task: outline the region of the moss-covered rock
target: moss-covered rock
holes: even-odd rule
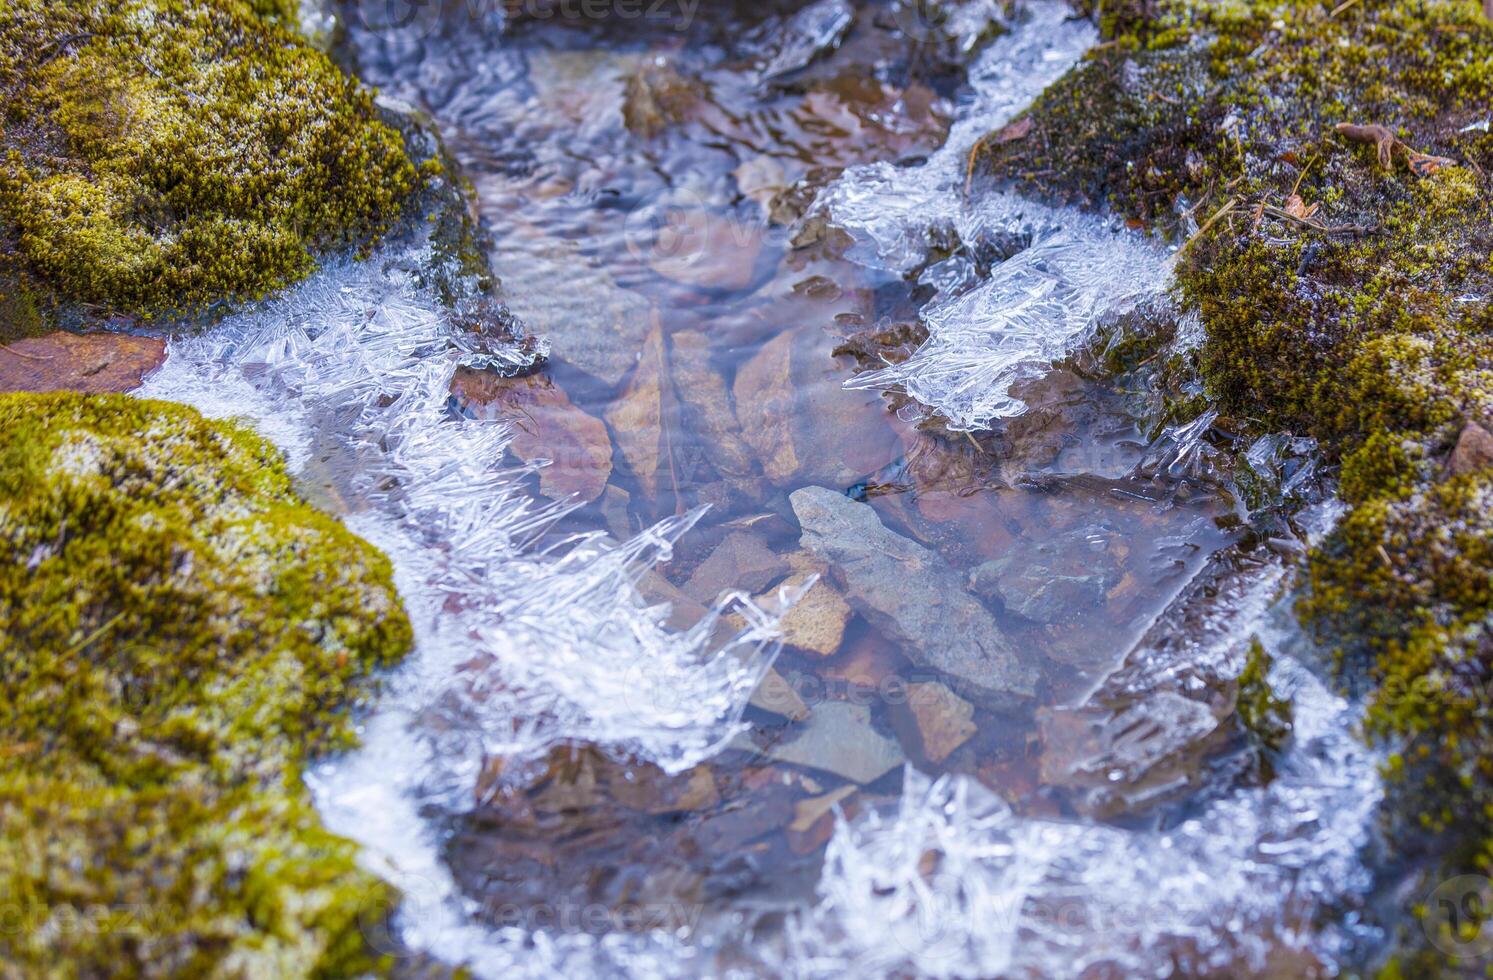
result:
[[[350,745],[354,733],[346,711],[359,677],[401,655],[412,639],[383,558],[332,519],[302,504],[275,449],[243,428],[208,421],[189,408],[119,396],[0,395],[0,916],[0,975],[298,976],[345,975],[373,966],[362,926],[376,924],[392,904],[384,885],[355,867],[353,845],[321,829],[299,774],[309,754]]]
[[[76,306],[97,317],[197,312],[222,301],[257,297],[306,275],[321,251],[366,242],[388,228],[419,179],[398,133],[378,119],[371,95],[295,32],[293,0],[0,0],[0,255],[3,277],[39,293],[53,311]]]
[[[1442,854],[1451,870],[1493,874],[1493,498],[1493,469],[1475,453],[1455,465],[1448,458],[1461,432],[1483,432],[1493,418],[1493,140],[1493,27],[1472,0],[1313,2],[1147,0],[1104,6],[1107,43],[1030,107],[1025,124],[988,137],[977,154],[975,177],[1051,198],[1114,209],[1133,223],[1182,243],[1174,288],[1183,307],[1200,313],[1206,334],[1197,362],[1210,394],[1224,409],[1261,431],[1284,429],[1317,437],[1329,458],[1342,462],[1342,497],[1352,508],[1338,530],[1310,558],[1311,591],[1301,610],[1341,647],[1343,678],[1372,693],[1368,729],[1411,746],[1393,762],[1389,824],[1404,851]]]

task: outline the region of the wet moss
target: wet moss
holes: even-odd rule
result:
[[[1343,679],[1370,692],[1369,733],[1409,745],[1391,766],[1390,828],[1404,852],[1444,854],[1448,871],[1493,872],[1493,492],[1493,472],[1484,464],[1454,466],[1447,460],[1461,430],[1493,419],[1493,140],[1493,27],[1474,2],[1360,0],[1354,3],[1148,0],[1116,5],[1101,20],[1108,42],[1029,108],[1026,125],[990,135],[976,154],[974,178],[1089,206],[1104,207],[1183,246],[1176,265],[1175,293],[1183,309],[1200,313],[1206,335],[1197,359],[1209,393],[1224,411],[1262,431],[1285,430],[1317,437],[1330,461],[1340,461],[1342,497],[1351,508],[1339,528],[1309,559],[1310,592],[1300,611],[1339,645]]]
[[[1278,751],[1293,729],[1291,703],[1276,696],[1268,681],[1268,674],[1273,661],[1257,639],[1252,641],[1244,668],[1238,678],[1237,709],[1241,723],[1267,754],[1272,755]]]
[[[353,743],[348,711],[359,678],[404,653],[412,634],[391,584],[388,562],[335,521],[302,504],[274,447],[236,425],[210,422],[189,408],[123,396],[0,395],[0,884],[6,928],[0,929],[0,960],[19,975],[266,976],[346,975],[377,966],[361,927],[378,923],[393,903],[385,885],[356,867],[353,845],[321,829],[299,774],[310,754]]]
[[[0,256],[10,271],[50,293],[55,307],[78,303],[98,317],[198,312],[220,302],[259,297],[308,274],[320,252],[367,242],[388,228],[419,179],[398,134],[377,118],[371,95],[294,32],[296,5],[288,0],[79,0],[2,0],[0,9]]]

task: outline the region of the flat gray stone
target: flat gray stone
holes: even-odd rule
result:
[[[964,576],[936,553],[884,526],[874,509],[823,487],[806,487],[791,493],[790,500],[802,528],[801,544],[830,565],[832,574],[842,583],[848,602],[878,629],[901,645],[906,655],[916,664],[935,669],[954,679],[948,686],[964,698],[996,710],[1013,709],[1034,696],[1038,674],[1030,664],[1023,663],[988,610],[965,591]]]
[[[734,747],[761,754],[774,761],[822,771],[862,784],[871,783],[904,763],[905,755],[899,743],[875,730],[871,723],[871,710],[867,705],[830,701],[815,706],[807,723],[800,734],[791,740],[779,740],[759,749],[743,735]]]

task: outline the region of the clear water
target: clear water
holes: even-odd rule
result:
[[[487,975],[1148,975],[1330,972],[1361,935],[1354,910],[1369,881],[1361,860],[1379,793],[1374,760],[1351,735],[1354,711],[1315,679],[1315,653],[1289,619],[1289,568],[1237,531],[1237,504],[1207,472],[1209,417],[1148,440],[1147,400],[1056,363],[1117,314],[1162,300],[1168,254],[1096,217],[1000,196],[963,199],[967,150],[1081,57],[1094,32],[1056,3],[1030,3],[961,71],[893,9],[820,3],[808,11],[728,4],[652,18],[494,17],[435,4],[416,17],[350,16],[346,53],[370,83],[431,113],[475,186],[507,302],[552,348],[537,379],[485,378],[416,276],[423,243],[393,242],[367,261],[333,263],[301,287],[173,347],[143,392],[250,419],[286,450],[310,494],[391,555],[419,642],[405,665],[383,680],[363,726],[363,747],[307,774],[327,825],[365,844],[365,860],[406,892],[398,918],[406,946]],[[825,649],[809,649],[782,616],[796,600],[815,610],[810,571],[841,590],[844,570],[807,563],[790,494],[811,485],[849,493],[961,583],[988,561],[1032,572],[977,600],[1036,686],[1020,709],[940,708],[963,738],[948,754],[931,751],[906,687],[940,679],[921,644],[858,606]],[[1254,770],[1225,703],[1253,634],[1278,658],[1272,679],[1296,701],[1295,733],[1268,783]],[[1010,257],[974,261],[978,243],[999,240]],[[1060,578],[1071,590],[1044,601],[1041,584]]]

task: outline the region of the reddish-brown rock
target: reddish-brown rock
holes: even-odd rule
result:
[[[73,391],[95,394],[125,392],[138,388],[145,377],[165,361],[166,343],[163,339],[119,334],[78,334],[56,332],[42,336],[20,339],[0,347],[0,392],[40,392]]]

